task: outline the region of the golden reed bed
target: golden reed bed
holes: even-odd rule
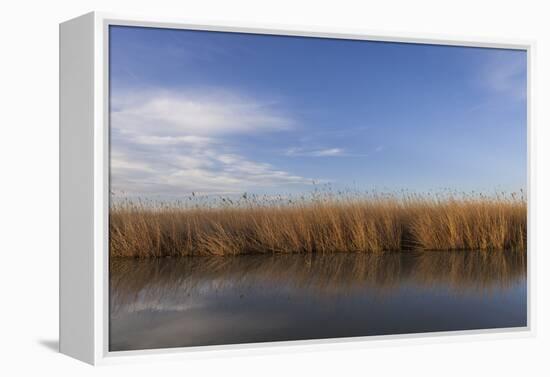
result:
[[[525,250],[527,241],[527,205],[523,196],[513,195],[492,197],[472,194],[458,198],[450,196],[411,195],[404,197],[385,195],[340,198],[329,196],[274,204],[253,200],[242,200],[236,204],[222,198],[224,205],[183,205],[179,203],[166,204],[125,201],[112,205],[110,215],[110,252],[112,257],[148,257],[251,254],[256,253],[295,253],[380,252],[406,250]]]

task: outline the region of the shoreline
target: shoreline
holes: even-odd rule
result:
[[[285,256],[317,257],[337,255],[343,255],[350,256],[354,255],[361,256],[370,256],[374,257],[378,256],[397,255],[408,254],[412,256],[416,255],[419,256],[428,253],[482,253],[493,254],[506,253],[508,254],[517,253],[518,255],[527,253],[527,249],[488,249],[484,250],[476,249],[402,249],[400,250],[391,250],[375,252],[351,251],[323,252],[259,252],[227,254],[220,255],[214,254],[200,254],[178,255],[163,255],[157,256],[153,255],[137,256],[109,256],[110,261],[129,260],[144,260],[153,259],[157,260],[168,259],[193,258],[224,258],[247,257],[247,256],[254,257],[262,256],[269,257],[287,257]]]

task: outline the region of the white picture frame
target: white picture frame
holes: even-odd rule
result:
[[[367,32],[360,30],[333,30],[308,27],[292,28],[268,25],[243,25],[235,23],[204,24],[186,21],[92,12],[60,24],[60,352],[91,364],[104,364],[139,360],[172,359],[249,353],[290,352],[298,348],[303,350],[376,346],[398,342],[441,342],[497,338],[534,336],[533,292],[535,253],[532,249],[532,222],[534,218],[533,161],[534,134],[531,115],[533,111],[532,90],[533,75],[532,58],[535,46],[533,41],[501,40],[408,34]],[[110,25],[122,25],[283,35],[325,37],[347,39],[516,49],[526,50],[528,66],[528,146],[527,187],[528,209],[527,326],[522,328],[379,336],[237,345],[192,347],[135,351],[110,352],[108,347],[109,333],[108,290],[109,143],[108,56],[108,34]]]

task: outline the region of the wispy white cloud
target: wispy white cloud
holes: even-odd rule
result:
[[[481,82],[491,91],[507,95],[517,99],[525,99],[526,95],[527,60],[525,54],[519,51],[515,52],[507,51],[496,54],[487,62],[482,72],[482,78]]]
[[[369,155],[366,153],[353,153],[339,147],[323,148],[311,148],[297,147],[293,147],[288,149],[284,152],[285,155],[291,157],[365,157]],[[381,150],[375,149],[376,153]]]
[[[132,94],[127,94],[114,99],[112,105],[111,119],[125,134],[137,134],[145,136],[166,137],[188,137],[211,136],[240,133],[252,133],[269,131],[286,130],[292,127],[292,121],[288,118],[273,111],[271,104],[239,96],[231,93],[214,90],[189,92],[157,90]]]
[[[186,195],[191,192],[218,194],[236,193],[256,188],[269,188],[294,184],[310,184],[311,180],[277,168],[267,163],[255,161],[245,156],[228,141],[232,135],[272,132],[290,129],[293,123],[291,119],[275,111],[272,106],[224,92],[210,94],[182,92],[151,91],[146,93],[119,95],[112,102],[111,127],[111,185],[114,192],[122,192],[126,195],[147,196],[173,196]]]
[[[312,156],[318,157],[335,156],[339,156],[343,155],[343,150],[340,148],[331,148],[327,149],[323,149],[310,152]]]
[[[313,149],[309,149],[294,147],[286,150],[284,155],[291,156],[295,156],[318,157],[335,157],[344,155],[344,150],[340,148],[329,148]]]

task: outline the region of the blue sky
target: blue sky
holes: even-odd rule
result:
[[[294,193],[312,190],[312,182],[327,183],[336,188],[381,191],[407,189],[421,192],[449,188],[464,191],[516,191],[526,186],[526,55],[525,51],[293,37],[129,27],[110,27],[111,134],[111,185],[114,192],[144,197],[176,197],[196,193],[225,195],[246,192],[268,193]]]

